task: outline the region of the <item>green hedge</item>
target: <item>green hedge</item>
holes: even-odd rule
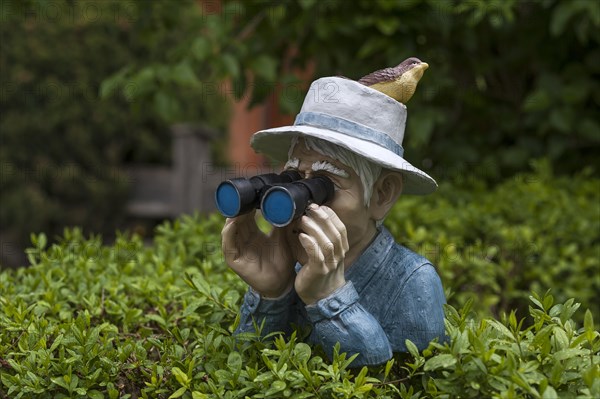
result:
[[[426,197],[403,196],[385,223],[399,241],[429,258],[437,266],[446,287],[452,291],[452,303],[460,307],[473,295],[477,296],[475,308],[478,313],[499,317],[502,313],[517,309],[523,316],[527,313],[530,291],[544,292],[550,289],[561,303],[574,297],[586,307],[594,307],[596,312],[600,311],[597,299],[600,294],[600,179],[591,176],[585,171],[573,177],[557,176],[546,161],[540,160],[531,164],[536,173],[517,175],[492,188],[465,174],[457,186],[443,185],[437,194]]]
[[[27,251],[32,266],[0,273],[0,398],[261,398],[522,397],[600,397],[600,335],[594,326],[593,311],[577,309],[591,307],[598,290],[597,264],[598,226],[598,181],[580,176],[570,179],[553,177],[550,171],[541,167],[537,174],[507,181],[496,188],[474,187],[472,192],[462,192],[446,185],[431,199],[403,198],[386,222],[399,240],[418,249],[427,245],[454,243],[458,256],[436,258],[445,287],[453,292],[446,310],[449,345],[432,344],[422,354],[413,349],[378,368],[348,369],[349,360],[343,353],[328,362],[318,348],[312,348],[294,338],[269,340],[249,334],[232,337],[245,284],[224,265],[220,249],[221,216],[185,217],[159,227],[153,244],[146,247],[138,236],[119,235],[112,246],[103,245],[99,236],[85,238],[79,229],[67,230],[58,243],[49,245],[45,234],[32,235],[33,247]],[[477,251],[493,244],[502,249],[516,238],[535,242],[536,262],[525,262],[532,253]],[[527,289],[552,290],[552,295],[527,294]],[[513,305],[524,311],[490,314]]]

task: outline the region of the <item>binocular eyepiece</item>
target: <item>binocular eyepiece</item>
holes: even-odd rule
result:
[[[303,180],[301,176],[297,171],[285,171],[278,175],[273,173],[255,176],[248,179],[244,178],[236,178],[224,181],[219,184],[215,193],[215,202],[220,213],[227,217],[235,217],[260,208],[264,217],[268,222],[277,227],[282,227],[287,225],[304,213],[309,204],[316,203],[320,205],[333,198],[334,188],[332,181],[324,176],[317,176]]]
[[[284,227],[303,214],[311,203],[322,204],[333,198],[334,192],[334,187],[332,181],[328,178],[324,176],[317,176],[311,178],[274,186],[267,190],[262,198],[261,205],[263,216],[268,222],[277,227]]]

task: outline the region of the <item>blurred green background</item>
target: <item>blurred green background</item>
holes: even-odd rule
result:
[[[272,94],[276,82],[283,88],[278,107],[292,115],[299,110],[303,97],[290,90],[304,83],[297,71],[313,70],[314,77],[339,74],[355,79],[415,55],[431,65],[411,102],[405,144],[408,160],[442,182],[448,181],[459,187],[494,187],[519,173],[531,170],[534,160],[542,160],[560,177],[584,174],[597,183],[600,125],[598,120],[600,60],[600,8],[597,1],[393,0],[251,0],[247,1],[145,0],[2,0],[0,12],[0,240],[24,246],[31,231],[57,235],[65,226],[80,225],[85,231],[109,234],[125,224],[129,182],[122,169],[130,164],[168,164],[171,160],[169,125],[180,122],[194,122],[209,126],[220,134],[214,140],[215,149],[223,148],[230,113],[229,100],[214,85],[229,78],[233,95],[240,99],[252,87],[252,104],[259,104]],[[597,249],[599,237],[590,240]]]

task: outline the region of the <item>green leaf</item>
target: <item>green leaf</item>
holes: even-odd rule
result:
[[[101,83],[99,89],[99,94],[102,99],[108,99],[112,98],[115,94],[119,92],[119,88],[124,84],[125,77],[129,75],[132,70],[132,65],[128,65],[119,70],[118,72],[110,76]]]
[[[559,351],[565,349],[569,347],[569,340],[565,332],[562,328],[559,327],[555,327],[553,331],[553,336],[555,340],[556,344],[556,350]]]
[[[543,392],[542,397],[544,399],[558,399],[559,397],[557,393],[552,386],[548,386]]]
[[[255,72],[257,76],[269,82],[273,82],[276,80],[277,66],[277,61],[275,58],[264,55],[259,55],[258,57],[251,60],[250,65],[251,70]]]
[[[157,314],[147,314],[146,317],[147,319],[152,320],[156,322],[162,327],[166,327],[167,323],[165,319],[159,315]]]
[[[430,371],[439,369],[448,368],[456,364],[457,360],[453,355],[449,354],[441,354],[433,357],[426,361],[424,367],[424,371]]]
[[[548,294],[546,294],[543,299],[543,301],[544,309],[547,310],[551,308],[554,302],[554,298],[552,295]]]
[[[359,373],[355,378],[355,387],[360,387],[364,385],[366,381],[366,377],[368,372],[368,368],[366,366],[364,367],[363,367]]]
[[[181,369],[177,367],[173,367],[171,371],[172,373],[180,384],[186,387],[189,386],[189,378],[186,373],[184,373]]]
[[[400,19],[393,17],[385,17],[383,18],[378,18],[376,21],[376,26],[383,35],[389,36],[393,34],[399,28],[400,24]]]
[[[182,396],[186,393],[187,389],[186,387],[182,387],[177,390],[171,395],[170,395],[168,399],[174,399],[178,398]]]
[[[585,313],[584,320],[584,327],[585,331],[594,331],[594,326],[593,315],[592,313],[588,308]]]
[[[563,33],[566,28],[568,22],[572,17],[576,13],[579,11],[577,6],[576,6],[575,2],[569,2],[565,3],[559,3],[554,10],[550,23],[550,32],[553,36],[557,36]]]
[[[97,390],[91,390],[86,392],[87,396],[91,399],[104,399],[104,397],[103,393]]]
[[[394,358],[391,358],[386,364],[384,374],[384,378],[388,379],[386,378],[388,377],[395,362]]]
[[[553,358],[558,361],[564,361],[564,360],[573,358],[579,356],[584,355],[586,352],[580,349],[570,348],[566,348],[554,353]]]
[[[47,243],[47,238],[45,234],[43,233],[39,234],[38,237],[37,247],[41,250],[45,248]]]
[[[406,339],[405,342],[406,347],[410,354],[415,358],[421,357],[418,349],[414,343],[408,339]]]
[[[268,390],[266,390],[265,395],[267,397],[271,396],[284,390],[287,386],[287,384],[283,381],[278,380],[273,382]]]
[[[172,72],[172,77],[173,81],[180,85],[188,87],[192,87],[198,85],[199,81],[197,77],[192,68],[188,62],[182,62],[175,66]]]
[[[305,10],[312,8],[316,4],[317,0],[299,0],[299,3],[301,7]]]
[[[196,60],[203,62],[208,58],[212,51],[211,44],[206,38],[201,36],[194,39],[191,49],[192,53]]]
[[[294,114],[300,110],[304,99],[304,92],[301,83],[297,77],[292,74],[286,74],[280,79],[281,89],[279,97],[279,106],[283,113]]]
[[[304,364],[306,364],[310,358],[311,354],[311,350],[310,346],[302,342],[299,342],[294,348],[294,355],[297,360]]]
[[[509,317],[509,323],[510,327],[514,330],[516,330],[517,326],[517,324],[516,315],[514,311],[511,311]]]
[[[51,381],[55,384],[59,386],[68,390],[70,389],[70,388],[69,384],[65,381],[64,377],[54,377],[56,378],[51,378]]]
[[[509,329],[497,320],[488,320],[487,322],[495,329],[499,332],[501,333],[504,338],[513,339],[513,336]]]
[[[222,60],[225,70],[231,78],[237,78],[240,74],[240,69],[239,64],[235,57],[232,55],[227,53],[222,55]]]
[[[572,125],[570,115],[565,109],[554,109],[550,115],[549,121],[550,125],[559,131],[563,133],[570,133],[572,129]]]
[[[227,366],[234,374],[238,374],[241,371],[242,367],[242,359],[241,355],[237,352],[231,352],[228,357],[227,362]]]
[[[534,112],[544,110],[551,106],[552,102],[550,97],[547,92],[543,89],[538,89],[527,96],[523,101],[523,110],[527,112]]]
[[[258,375],[254,380],[255,383],[259,383],[268,382],[272,380],[273,380],[274,376],[270,371],[269,372],[265,372]]]
[[[168,93],[164,91],[157,91],[154,97],[154,107],[156,111],[164,121],[175,121],[179,114],[180,108],[178,103],[176,99]]]
[[[63,334],[59,334],[54,340],[50,348],[50,352],[54,352],[59,345],[61,344],[64,337],[64,335]]]

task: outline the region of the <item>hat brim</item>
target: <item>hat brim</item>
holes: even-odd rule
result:
[[[385,168],[400,172],[404,175],[403,194],[424,195],[434,192],[437,188],[437,183],[433,178],[393,152],[373,143],[346,135],[332,130],[305,125],[287,126],[258,131],[252,136],[251,145],[255,151],[262,153],[276,161],[286,162],[292,138],[296,136],[307,136],[325,140],[351,151]]]

